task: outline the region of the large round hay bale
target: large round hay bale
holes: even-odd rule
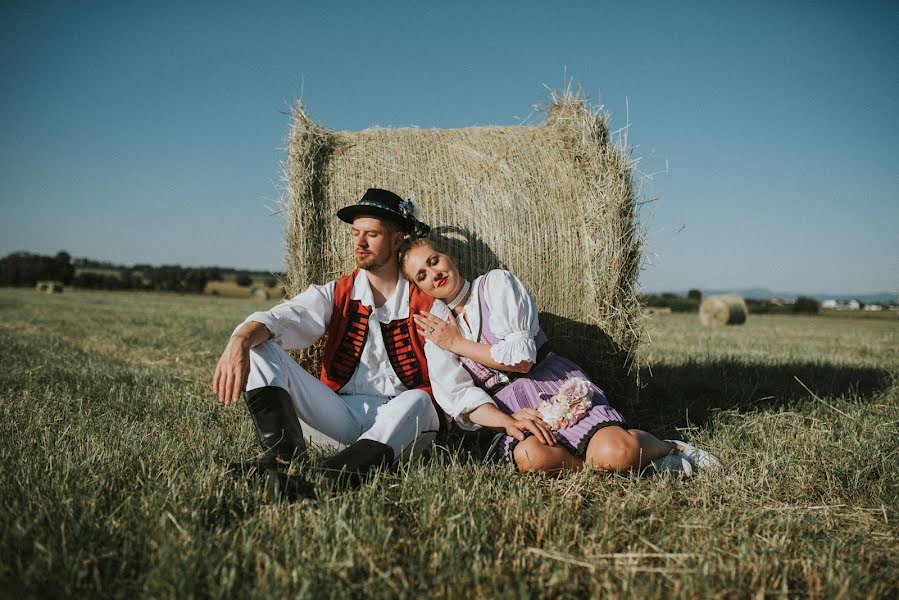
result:
[[[420,219],[432,225],[432,235],[457,257],[462,272],[470,277],[494,268],[506,268],[518,275],[534,294],[542,310],[541,321],[556,351],[582,364],[601,386],[621,382],[642,334],[642,313],[634,290],[642,252],[642,237],[637,221],[635,189],[627,149],[611,143],[606,125],[607,115],[589,106],[581,97],[568,93],[550,97],[545,122],[539,125],[491,126],[456,129],[374,128],[356,132],[334,132],[313,122],[302,105],[297,103],[287,145],[288,156],[284,168],[287,222],[286,238],[289,293],[297,293],[311,283],[325,282],[353,269],[350,228],[335,217],[336,210],[359,199],[368,187],[382,187],[414,200]],[[315,368],[308,353],[301,360],[307,368]]]
[[[745,322],[748,312],[747,306],[743,298],[737,295],[731,294],[727,295],[710,296],[703,299],[700,306],[699,314],[702,324],[707,326],[730,325],[737,325]]]

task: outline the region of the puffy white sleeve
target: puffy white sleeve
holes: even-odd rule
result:
[[[424,350],[426,357],[432,390],[437,404],[464,430],[475,430],[481,427],[468,420],[468,414],[483,404],[495,404],[488,394],[474,384],[468,372],[461,364],[456,355],[445,350],[430,341],[426,341]],[[449,317],[449,310],[442,301],[435,301],[430,311],[434,315],[446,321]]]
[[[270,310],[252,313],[234,330],[234,334],[247,322],[257,322],[266,326],[272,334],[270,340],[276,343],[286,350],[308,348],[323,336],[330,321],[333,310],[335,281],[324,285],[311,285],[303,292],[289,300],[278,305]]]
[[[501,340],[491,347],[491,356],[496,362],[507,365],[515,365],[522,361],[536,362],[537,354],[535,338],[540,329],[539,320],[539,313],[536,302],[522,282],[514,274],[504,270],[493,270],[486,275],[486,299],[490,312],[489,326],[492,332]]]

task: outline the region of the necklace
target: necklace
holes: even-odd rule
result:
[[[472,284],[467,280],[465,280],[460,290],[457,294],[452,300],[447,303],[448,309],[453,310],[466,298]]]

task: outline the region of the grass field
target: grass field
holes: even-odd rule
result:
[[[255,441],[245,409],[219,407],[208,390],[208,380],[226,338],[237,321],[266,301],[139,293],[68,292],[53,296],[28,290],[0,289],[0,342],[2,346],[0,425],[0,591],[4,597],[485,597],[615,597],[658,598],[811,596],[820,598],[895,597],[899,592],[899,434],[899,320],[751,316],[744,327],[702,329],[695,315],[658,315],[648,324],[652,342],[644,345],[639,402],[621,405],[634,424],[666,436],[679,436],[713,449],[727,465],[725,472],[681,480],[583,472],[559,477],[521,476],[445,447],[350,494],[278,506],[264,505],[259,489],[227,477],[221,466],[255,453]]]

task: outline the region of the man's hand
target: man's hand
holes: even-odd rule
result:
[[[230,405],[239,401],[241,392],[245,389],[250,370],[249,345],[246,338],[235,335],[229,341],[217,365],[212,383],[212,391],[218,395],[220,402],[225,405]]]
[[[255,322],[249,322],[231,337],[217,365],[212,382],[212,391],[217,394],[221,403],[225,405],[230,405],[238,402],[241,394],[245,390],[250,371],[250,349],[268,339],[272,335],[265,325]]]

